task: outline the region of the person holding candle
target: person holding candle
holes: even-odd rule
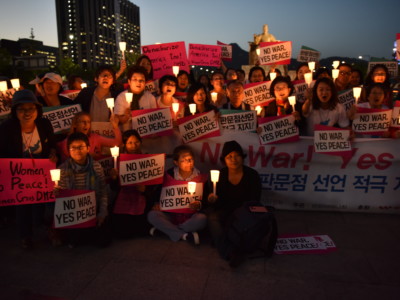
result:
[[[187,240],[192,242],[197,246],[200,242],[197,231],[204,229],[207,224],[207,218],[202,209],[202,201],[195,201],[191,202],[189,210],[185,213],[162,212],[158,203],[154,205],[152,210],[148,214],[148,221],[155,227],[150,231],[150,235],[154,235],[154,231],[158,230],[168,235],[171,240],[175,242],[181,240]],[[194,154],[191,148],[186,145],[182,145],[175,148],[173,152],[173,162],[175,166],[167,171],[165,176],[181,181],[195,181],[200,182],[201,180],[200,172],[194,165]],[[204,182],[203,195],[203,199],[207,199],[208,193],[208,185]]]
[[[37,159],[35,158],[50,159],[53,163],[57,163],[56,147],[54,134],[52,126],[49,120],[42,117],[42,105],[31,90],[24,89],[14,93],[12,103],[11,113],[8,119],[0,125],[0,129],[2,133],[0,136],[0,158],[26,158]],[[28,249],[32,248],[33,223],[39,221],[43,221],[45,211],[49,206],[46,204],[28,204],[24,205],[19,205],[15,206],[18,232],[21,239],[21,248]],[[45,219],[46,223],[50,224],[50,220]]]
[[[352,70],[352,66],[349,64],[345,63],[341,63],[338,68],[339,72],[337,79],[333,82],[335,82],[336,89],[338,93],[340,92],[351,88],[350,81]]]
[[[180,70],[177,76],[178,83],[177,88],[177,92],[183,93],[187,93],[188,90],[191,84],[190,76],[188,72],[184,70]]]
[[[250,69],[248,78],[250,83],[253,83],[266,81],[266,76],[265,71],[262,67],[258,66],[255,66]]]
[[[96,82],[96,86],[83,88],[76,98],[74,102],[81,104],[82,111],[89,113],[92,121],[95,122],[108,122],[111,116],[111,112],[107,105],[106,100],[108,98],[116,98],[121,91],[115,87],[116,78],[116,74],[114,70],[111,66],[100,66],[96,71],[94,81]]]
[[[245,165],[243,160],[247,157],[240,144],[233,140],[224,143],[221,154],[220,159],[224,166],[220,171],[219,179],[217,185],[216,194],[210,193],[208,197],[209,206],[207,210],[208,226],[214,245],[218,248],[222,237],[231,217],[235,210],[242,206],[245,201],[255,201],[259,202],[261,198],[261,182],[260,177],[257,171]]]
[[[319,78],[316,82],[313,88],[312,98],[311,100],[307,99],[304,103],[302,107],[303,116],[306,118],[307,126],[306,135],[310,136],[314,136],[314,125],[318,124],[343,128],[348,128],[350,125],[344,106],[340,104],[337,96],[337,91],[335,85],[331,79],[327,78]]]
[[[85,242],[92,241],[99,246],[105,246],[109,244],[111,240],[107,230],[107,226],[105,222],[108,212],[108,205],[109,201],[104,172],[100,163],[94,160],[90,154],[90,143],[87,135],[81,132],[75,132],[68,136],[67,145],[70,157],[65,162],[60,165],[61,173],[58,189],[79,190],[88,190],[95,191],[96,203],[96,219],[97,227],[94,228],[68,229],[63,230],[66,234],[70,247],[74,247]]]
[[[211,83],[213,87],[213,89],[209,92],[212,93],[217,93],[217,100],[213,101],[215,106],[220,109],[226,102],[227,104],[227,97],[226,92],[224,88],[224,74],[220,71],[216,70],[211,76]]]
[[[172,103],[179,103],[179,109],[176,115],[177,118],[181,118],[183,115],[184,107],[184,103],[182,103],[172,95],[176,94],[175,93],[178,82],[176,77],[171,75],[165,75],[160,78],[159,82],[160,90],[160,96],[156,98],[156,102],[157,108],[171,108],[171,113],[174,120],[175,118],[175,112],[172,111]]]
[[[114,113],[118,116],[123,129],[124,130],[132,129],[132,123],[127,121],[131,120],[131,110],[157,108],[156,98],[149,92],[145,90],[145,86],[147,75],[147,71],[142,67],[133,65],[129,67],[127,71],[127,75],[129,87],[128,89],[119,94],[115,101]],[[133,94],[132,102],[129,104],[126,98],[126,93],[129,92]]]
[[[48,72],[42,77],[40,81],[40,86],[42,91],[42,95],[38,97],[38,101],[44,106],[52,106],[71,105],[75,103],[72,100],[59,94],[63,91],[63,83],[62,79],[60,75],[52,72]]]
[[[251,106],[248,104],[243,102],[244,96],[245,98],[244,91],[244,87],[241,81],[236,80],[228,83],[227,90],[227,94],[229,101],[225,104],[223,106],[224,109],[235,110],[251,110]]]
[[[133,186],[120,186],[118,179],[118,172],[117,168],[113,168],[110,173],[112,180],[110,184],[111,189],[117,193],[116,199],[112,209],[111,224],[114,234],[119,237],[127,237],[142,236],[147,235],[151,227],[147,220],[147,214],[150,210],[153,204],[151,200],[153,196],[154,186],[137,185]],[[123,146],[120,153],[131,154],[141,154],[142,139],[136,130],[128,130],[122,134]]]
[[[393,103],[392,99],[393,95],[391,86],[390,81],[390,74],[386,66],[382,64],[378,64],[373,66],[367,76],[365,81],[365,85],[361,95],[361,102],[365,102],[369,100],[366,94],[366,88],[374,83],[382,83],[385,89],[384,101],[383,102],[387,107],[391,108],[393,107]]]
[[[118,125],[119,120],[113,113],[108,121],[112,124],[115,136],[114,138],[110,138],[102,136],[91,131],[91,117],[89,113],[83,111],[76,114],[72,120],[69,135],[73,133],[79,132],[85,134],[88,138],[89,142],[91,146],[89,149],[89,154],[96,160],[102,157],[102,147],[112,147],[116,145],[120,145],[122,141],[121,132]],[[60,154],[63,162],[69,157],[70,152],[67,146],[67,138],[58,144]]]
[[[200,83],[195,83],[190,86],[190,87],[188,91],[187,98],[187,105],[184,110],[184,116],[188,116],[193,114],[191,113],[189,106],[191,104],[196,104],[196,107],[195,114],[200,113],[208,112],[212,110],[213,110],[217,113],[218,113],[218,109],[212,104],[209,98],[209,93],[207,93],[205,87]]]
[[[294,81],[301,80],[305,80],[304,75],[305,74],[311,72],[311,71],[307,62],[300,63],[296,70],[296,76],[294,80]]]
[[[350,86],[353,87],[358,87],[363,85],[363,76],[362,72],[358,69],[353,68],[351,73],[350,82]]]
[[[225,79],[226,82],[233,81],[233,80],[237,80],[238,77],[235,69],[231,68],[227,68],[224,75]]]

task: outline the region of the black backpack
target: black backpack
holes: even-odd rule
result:
[[[252,201],[248,201],[234,211],[228,220],[222,237],[217,246],[220,256],[225,259],[230,261],[231,267],[236,267],[243,259],[246,255],[255,253],[260,250],[263,257],[272,257],[277,239],[277,225],[274,213],[274,208],[269,206],[263,206],[260,202]]]

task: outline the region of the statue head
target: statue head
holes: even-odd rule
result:
[[[263,31],[264,33],[268,33],[268,31],[269,29],[267,24],[264,24],[263,27]]]

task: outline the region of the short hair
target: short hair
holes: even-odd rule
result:
[[[263,81],[265,81],[266,76],[265,71],[262,67],[258,66],[255,66],[250,69],[248,79],[250,80],[251,77],[254,71],[259,70],[262,72],[263,77]]]
[[[270,88],[270,94],[273,95],[274,95],[274,91],[275,85],[282,82],[287,84],[290,91],[289,96],[293,93],[294,89],[294,86],[290,78],[282,76],[277,76],[272,82]]]
[[[229,82],[228,81],[227,88],[228,90],[229,88],[229,87],[233,85],[235,86],[239,86],[240,85],[243,89],[244,87],[243,81],[242,83],[240,80],[233,80]]]
[[[135,65],[131,65],[127,70],[127,79],[130,80],[132,78],[133,74],[137,73],[142,74],[145,78],[146,82],[147,81],[148,75],[146,69],[144,67]]]
[[[75,132],[71,134],[70,134],[67,139],[67,149],[69,149],[71,144],[76,141],[81,141],[85,142],[86,146],[90,146],[88,136],[83,133],[79,132]]]
[[[342,68],[343,66],[346,67],[350,68],[351,71],[353,71],[353,67],[348,63],[340,63],[338,67],[339,70],[341,66]]]
[[[384,83],[373,83],[367,86],[366,87],[366,98],[368,98],[373,88],[380,88],[384,93],[385,95],[386,93],[386,87]]]
[[[176,86],[178,85],[178,81],[176,77],[172,75],[166,75],[162,76],[159,80],[159,88],[161,92],[161,89],[164,83],[169,80],[170,81],[174,82]]]
[[[76,128],[79,120],[82,116],[87,116],[91,119],[90,113],[83,111],[79,111],[81,112],[76,113],[72,119],[71,122],[70,130],[70,134],[75,133]]]
[[[95,72],[95,78],[98,78],[102,72],[106,71],[110,72],[113,78],[113,83],[117,82],[116,81],[116,73],[112,66],[106,65],[102,65],[98,67]]]
[[[72,90],[74,84],[77,79],[80,78],[82,79],[82,77],[78,75],[70,75],[68,78],[68,88]]]
[[[122,135],[122,141],[125,146],[127,141],[131,136],[135,136],[142,144],[142,139],[137,131],[133,129],[125,131]]]
[[[223,72],[218,70],[214,72],[211,74],[211,81],[212,81],[215,75],[221,75],[225,80],[225,76]]]
[[[194,157],[194,153],[191,147],[190,147],[186,145],[179,145],[181,146],[177,146],[173,151],[172,157],[174,161],[178,161],[180,156],[184,153],[188,153],[192,156]]]
[[[390,85],[390,74],[386,65],[382,64],[377,64],[372,67],[365,80],[365,85],[369,85],[373,83],[373,74],[376,69],[381,68],[383,69],[386,74],[385,82],[384,83],[386,87],[384,88],[387,89]]]

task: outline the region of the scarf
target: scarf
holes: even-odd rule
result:
[[[93,159],[89,154],[87,157],[87,161],[85,165],[80,165],[74,162],[71,158],[67,160],[65,172],[66,172],[66,184],[69,189],[76,189],[75,174],[85,173],[85,190],[96,190],[96,174],[93,165]]]
[[[133,94],[133,96],[130,108],[132,110],[136,110],[140,109],[139,105],[139,101],[142,96],[144,95],[144,91],[143,91],[139,94]]]

